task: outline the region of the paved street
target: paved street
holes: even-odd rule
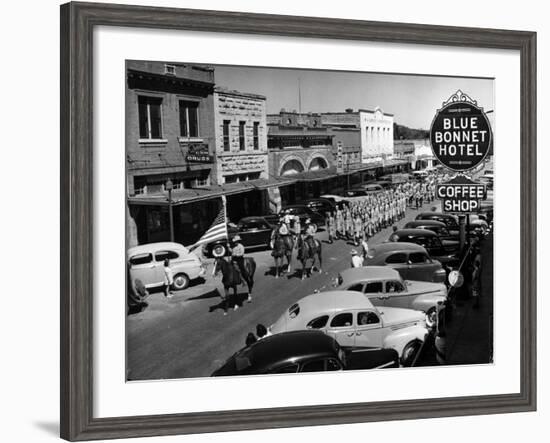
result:
[[[229,310],[228,315],[224,317],[218,290],[219,284],[210,277],[212,266],[210,261],[206,282],[193,285],[185,291],[177,292],[172,299],[166,299],[162,293],[153,293],[148,299],[149,307],[140,313],[128,316],[127,325],[127,364],[129,380],[199,377],[208,376],[237,350],[243,347],[247,333],[254,330],[258,322],[269,326],[295,301],[329,285],[338,272],[349,267],[351,245],[341,240],[331,245],[326,242],[327,234],[323,231],[316,236],[323,241],[323,273],[313,273],[311,278],[302,281],[295,267],[301,264],[295,260],[291,274],[275,279],[272,268],[273,260],[268,250],[246,253],[255,258],[257,265],[252,303],[246,303],[244,285],[240,291],[241,306],[237,311]],[[457,308],[457,315],[449,327],[448,349],[454,352],[452,362],[462,358],[460,354],[461,334],[465,328],[461,327],[471,311],[470,305],[467,301]],[[408,221],[414,219],[418,212],[428,210],[439,203],[431,203],[418,210],[408,210],[405,218],[396,224],[401,227]],[[372,238],[368,244],[374,245],[388,239],[392,228],[387,228]],[[433,353],[427,350],[424,364],[432,364]],[[475,334],[477,330],[471,331],[471,327],[466,329]]]

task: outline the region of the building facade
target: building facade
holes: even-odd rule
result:
[[[361,144],[361,159],[362,163],[367,163],[376,162],[393,156],[393,128],[394,118],[392,114],[385,113],[378,107],[373,110],[361,109],[355,111],[348,109],[344,112],[333,112],[321,114],[322,118],[322,125],[326,127],[339,128],[355,128],[360,130]]]
[[[268,178],[268,161],[267,138],[266,109],[266,98],[260,95],[228,90],[221,88],[216,88],[214,94],[215,163],[216,167],[216,179],[219,184],[233,183]]]
[[[174,189],[195,188],[216,183],[216,177],[213,173],[214,133],[214,104],[213,100],[214,86],[214,70],[207,67],[156,62],[127,61],[126,122],[127,189],[130,196],[138,194],[152,194],[163,191],[168,178],[173,183]]]

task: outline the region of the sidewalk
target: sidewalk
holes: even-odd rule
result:
[[[491,233],[485,239],[481,249],[483,263],[482,272],[481,295],[479,308],[474,308],[474,299],[459,300],[453,314],[452,321],[448,323],[446,333],[446,358],[447,364],[479,364],[492,362],[493,344],[493,238]]]

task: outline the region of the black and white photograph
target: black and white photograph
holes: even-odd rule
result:
[[[494,79],[241,66],[209,65],[180,62],[126,60],[126,103],[127,381],[226,376],[239,376],[493,363],[493,241]]]

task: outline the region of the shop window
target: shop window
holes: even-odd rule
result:
[[[258,150],[259,148],[259,122],[254,122],[253,125],[253,148],[254,150]]]
[[[245,150],[245,126],[246,122],[244,121],[239,121],[239,150]]]
[[[230,149],[230,121],[228,120],[224,120],[223,123],[223,147],[224,151],[229,151]]]
[[[140,138],[143,139],[162,139],[162,113],[161,111],[162,99],[160,98],[144,96],[138,96],[138,103],[139,124]]]
[[[198,137],[199,133],[198,122],[198,111],[199,103],[190,101],[181,100],[179,101],[180,121],[180,135],[183,137]]]

